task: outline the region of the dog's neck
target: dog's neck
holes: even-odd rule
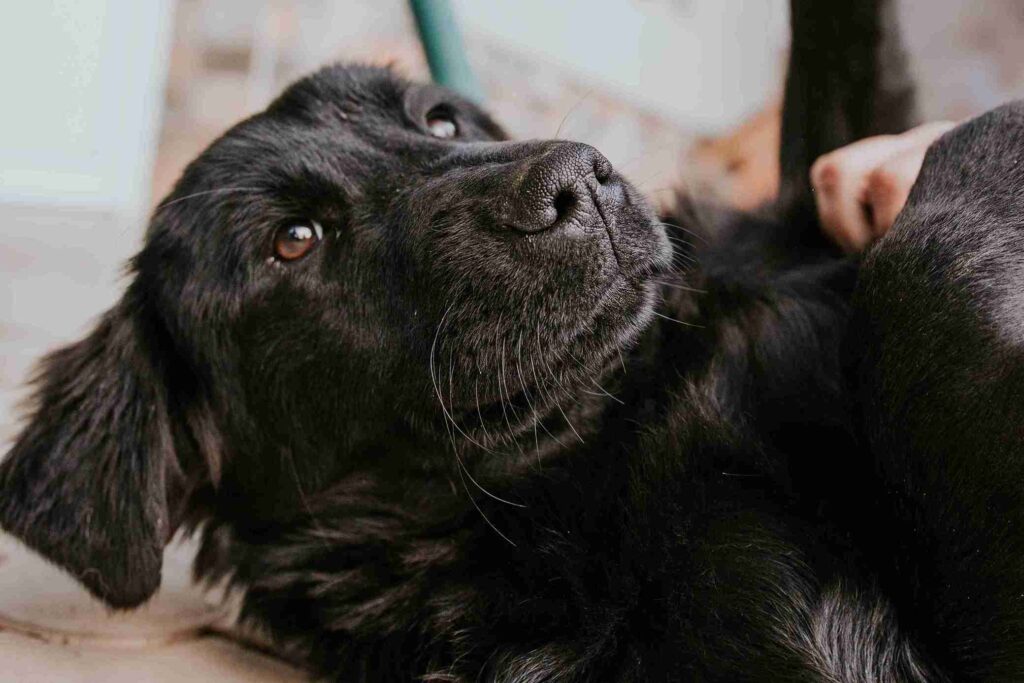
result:
[[[475,508],[499,498],[513,497],[536,476],[572,471],[576,466],[600,467],[603,459],[616,459],[635,442],[640,427],[663,401],[664,382],[659,380],[658,364],[664,367],[663,348],[680,345],[676,330],[663,330],[664,322],[656,318],[600,379],[579,387],[576,396],[556,407],[508,440],[485,446],[448,426],[427,428],[401,421],[351,448],[351,452],[328,459],[348,464],[344,471],[320,474],[320,480],[331,484],[320,487],[315,485],[316,475],[309,476],[303,468],[312,465],[280,455],[281,471],[269,488],[258,490],[257,495],[275,498],[280,504],[259,507],[274,511],[272,516],[255,520],[247,506],[239,516],[237,505],[214,505],[215,526],[225,524],[241,536],[250,537],[320,525],[325,515],[340,524],[339,500],[349,500],[355,491],[362,502],[370,506],[418,507],[409,501],[423,495],[433,503],[420,506],[426,526],[477,515]],[[253,494],[247,490],[230,491],[222,489],[214,498],[232,499]],[[450,504],[434,505],[442,498],[451,498]]]
[[[258,526],[214,519],[205,530],[204,550],[197,561],[196,574],[212,579],[230,575],[247,596],[242,615],[271,628],[280,640],[288,642],[293,622],[301,632],[316,632],[327,640],[355,633],[378,633],[427,626],[446,615],[445,600],[491,600],[494,596],[465,584],[466,576],[499,576],[508,566],[532,567],[545,576],[550,559],[544,550],[563,533],[578,537],[603,529],[613,538],[625,538],[612,528],[633,514],[652,514],[645,499],[634,501],[631,487],[647,415],[665,408],[656,404],[671,394],[652,381],[663,352],[679,342],[673,330],[662,330],[660,324],[652,324],[616,370],[602,379],[609,396],[597,391],[586,395],[598,410],[587,423],[576,423],[579,437],[561,442],[540,430],[503,454],[473,449],[472,444],[453,452],[451,441],[441,438],[410,440],[401,448],[419,452],[421,466],[352,473],[322,491],[306,494],[297,515],[278,524]],[[685,458],[672,458],[671,467],[686,468]],[[278,601],[287,614],[276,612]]]

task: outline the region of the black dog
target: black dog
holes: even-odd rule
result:
[[[1018,386],[1021,318],[1011,284],[1022,277],[1017,202],[1024,172],[998,135],[1024,127],[1020,106],[961,127],[933,150],[906,213],[870,259],[847,332],[857,265],[838,258],[820,241],[806,172],[816,156],[857,137],[908,127],[912,100],[881,1],[860,3],[839,18],[827,3],[797,2],[784,119],[783,196],[767,217],[724,215],[700,237],[657,221],[635,190],[590,146],[561,142],[510,143],[487,115],[444,89],[410,84],[380,69],[331,67],[292,86],[265,112],[235,127],[196,160],[154,216],[125,296],[87,338],[50,356],[42,368],[36,411],[0,469],[0,522],[116,608],[137,606],[158,589],[162,548],[176,527],[202,527],[205,539],[196,574],[211,579],[228,575],[245,596],[244,614],[319,672],[341,681],[860,681],[1013,680],[1024,674],[1024,582]],[[841,349],[846,342],[855,372],[844,380]]]

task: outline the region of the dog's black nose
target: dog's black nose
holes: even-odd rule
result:
[[[570,222],[586,214],[600,211],[602,186],[611,179],[613,171],[611,163],[595,148],[581,143],[557,143],[543,152],[529,167],[518,187],[514,189],[506,219],[507,226],[526,233],[533,233],[545,230],[562,223]]]

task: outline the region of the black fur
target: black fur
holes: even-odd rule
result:
[[[832,3],[791,0],[791,24],[793,38],[786,81],[780,156],[782,191],[781,204],[786,222],[817,228],[808,167],[818,157],[851,141],[874,135],[903,132],[916,118],[914,91],[907,67],[907,57],[902,48],[896,18],[896,4],[891,0],[878,0],[850,3],[840,10]],[[798,235],[803,243],[816,239],[823,241],[822,232]]]
[[[1016,201],[1024,179],[1002,136],[1021,133],[1019,106],[963,127],[940,143],[896,228],[870,257],[849,321],[858,268],[820,243],[805,174],[816,155],[868,132],[899,131],[913,109],[883,1],[859,4],[851,22],[832,21],[822,3],[797,1],[785,115],[783,200],[760,216],[720,213],[712,226],[695,222],[684,206],[671,222],[659,223],[633,188],[592,147],[554,141],[514,143],[479,109],[440,88],[410,84],[382,69],[332,66],[292,86],[265,112],[236,126],[193,162],[153,218],[124,298],[86,339],[51,356],[42,367],[35,413],[0,469],[0,522],[117,608],[143,603],[158,586],[160,549],[175,528],[202,528],[199,578],[228,578],[244,595],[243,616],[322,674],[339,681],[886,681],[1015,680],[1022,669],[1017,475],[1017,423]],[[276,261],[271,245],[277,229],[312,218],[324,226],[324,239],[302,261]],[[455,118],[460,137],[447,141],[429,135],[428,111]]]
[[[919,631],[958,680],[1021,680],[1024,676],[1024,449],[1024,387],[1022,293],[1024,259],[1021,204],[1024,192],[1024,103],[1016,101],[952,130],[931,147],[910,199],[893,228],[866,260],[857,298],[858,315],[853,344],[865,423],[883,488],[879,493],[887,577],[893,592],[904,597]]]

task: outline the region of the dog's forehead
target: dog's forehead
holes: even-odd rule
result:
[[[338,65],[325,68],[293,84],[263,112],[235,126],[207,149],[186,171],[184,188],[190,192],[199,191],[211,183],[271,188],[303,181],[346,178],[354,180],[376,166],[372,160],[383,151],[382,140],[394,140],[396,131],[405,125],[404,112],[405,93],[412,84],[385,68]]]
[[[302,118],[321,119],[326,116],[354,122],[364,119],[367,114],[386,115],[390,113],[401,114],[404,94],[411,84],[388,68],[342,65],[334,65],[322,69],[296,82],[271,104],[267,111],[268,115],[296,116]]]
[[[406,181],[407,176],[449,150],[447,145],[424,133],[422,122],[424,103],[439,102],[453,103],[462,114],[467,140],[504,140],[504,133],[480,108],[441,87],[412,83],[386,68],[338,65],[327,67],[293,84],[263,112],[231,128],[189,165],[172,194],[161,204],[160,216],[187,209],[191,216],[206,215],[205,224],[221,221],[230,211],[242,211],[249,217],[259,212],[253,207],[279,207],[320,202],[357,203],[369,189]]]
[[[300,122],[322,134],[343,136],[351,142],[370,141],[394,149],[393,145],[401,140],[394,135],[399,128],[407,130],[432,106],[444,103],[460,111],[466,124],[490,138],[503,139],[506,135],[484,110],[458,94],[436,85],[411,82],[397,74],[390,68],[353,65],[333,65],[322,69],[290,86],[264,113],[263,117],[281,122]]]

